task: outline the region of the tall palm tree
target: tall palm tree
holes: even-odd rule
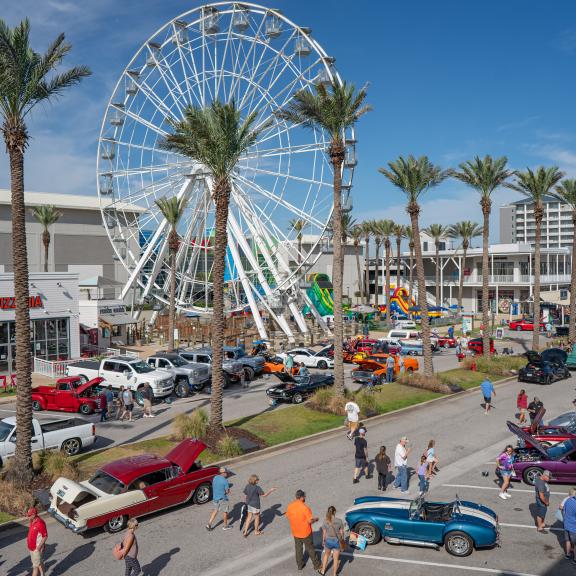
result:
[[[400,280],[401,258],[401,245],[402,241],[406,236],[406,227],[401,224],[395,224],[393,233],[395,237],[396,241],[396,288],[400,288]]]
[[[302,219],[294,219],[290,221],[290,227],[296,232],[297,236],[298,255],[297,260],[298,265],[300,265],[302,261],[302,248],[303,230],[305,226],[305,221]]]
[[[390,238],[394,233],[395,222],[391,220],[385,219],[378,222],[384,242],[385,254],[384,267],[385,265],[385,302],[387,312],[386,317],[388,324],[390,320],[390,274],[391,252],[391,242]]]
[[[459,313],[461,313],[462,308],[464,273],[466,266],[467,251],[469,250],[471,240],[476,237],[482,235],[482,228],[479,224],[469,221],[461,221],[450,226],[447,233],[450,238],[456,239],[460,239],[463,251],[463,255],[459,277],[458,306]]]
[[[388,168],[379,168],[379,172],[383,174],[391,183],[402,191],[407,196],[407,212],[410,217],[413,236],[415,240],[416,265],[418,288],[418,303],[420,312],[424,359],[424,374],[430,378],[433,373],[432,355],[425,279],[420,237],[419,219],[420,209],[419,199],[428,190],[438,185],[449,176],[449,171],[444,170],[430,162],[427,156],[416,158],[411,155],[406,158],[400,156],[397,160],[388,163]]]
[[[438,307],[442,306],[440,292],[440,258],[439,254],[441,241],[446,238],[447,231],[447,227],[441,224],[430,224],[424,231],[434,240],[435,250],[435,296],[436,306]]]
[[[382,232],[380,228],[380,222],[376,220],[372,220],[370,223],[372,234],[374,241],[376,258],[375,263],[375,294],[374,307],[378,310],[379,302],[379,296],[380,284],[379,280],[380,272],[380,249],[382,245]]]
[[[216,439],[222,431],[223,372],[222,368],[225,321],[224,312],[224,280],[227,243],[227,226],[230,196],[234,171],[242,155],[257,142],[260,135],[271,124],[264,122],[256,127],[257,109],[243,119],[234,101],[225,103],[215,101],[209,106],[202,108],[190,105],[186,108],[182,120],[170,120],[173,132],[160,143],[162,147],[198,162],[208,170],[212,199],[215,205],[215,226],[212,275],[213,291],[213,309],[212,342],[213,353],[211,406],[209,434]]]
[[[167,240],[169,253],[170,280],[169,295],[169,322],[168,329],[169,333],[168,344],[168,352],[174,351],[174,333],[176,325],[176,257],[180,243],[180,239],[177,230],[178,223],[183,215],[187,205],[188,199],[183,196],[181,197],[164,197],[154,201],[170,228]]]
[[[343,337],[343,253],[342,230],[342,196],[341,192],[342,174],[346,151],[345,142],[345,133],[371,108],[365,104],[366,88],[356,91],[354,85],[334,79],[328,86],[323,83],[315,84],[315,91],[299,90],[284,108],[277,113],[279,117],[294,124],[299,124],[312,129],[321,129],[328,133],[330,138],[330,145],[327,151],[333,168],[333,241],[334,245],[333,262],[334,324],[334,363],[335,391],[338,396],[344,396]]]
[[[540,316],[541,308],[540,304],[541,258],[541,229],[544,212],[543,205],[544,200],[561,180],[565,174],[556,166],[546,168],[541,166],[534,171],[528,167],[525,172],[516,172],[514,182],[507,183],[507,187],[519,192],[528,198],[534,205],[535,232],[534,255],[534,277],[533,296],[534,302],[533,307],[534,319],[533,342],[532,346],[535,351],[539,348]]]
[[[370,263],[369,259],[370,239],[372,235],[371,221],[364,221],[361,225],[363,232],[364,236],[365,248],[365,252],[364,289],[365,303],[368,307],[370,304],[370,290],[369,275]]]
[[[575,232],[576,230],[576,179],[564,179],[555,189],[552,195],[560,201],[569,205],[572,210],[572,222]],[[569,342],[572,344],[576,343],[576,267],[573,261],[571,269],[570,301],[569,324]],[[572,251],[572,255],[576,254],[576,233],[573,236]]]
[[[363,287],[361,266],[360,261],[360,243],[364,233],[361,224],[356,224],[351,231],[355,253],[357,272],[358,294],[361,297]]]
[[[353,230],[356,226],[357,222],[349,213],[342,213],[342,239],[344,246],[353,235]]]
[[[409,253],[410,251],[409,260],[409,264],[410,268],[409,273],[409,293],[411,299],[414,291],[413,288],[413,279],[415,244],[413,232],[411,226],[407,226],[405,231],[407,239],[409,240]]]
[[[15,450],[15,462],[11,472],[14,478],[26,485],[32,477],[31,455],[32,418],[31,401],[31,356],[29,331],[30,319],[28,306],[29,296],[29,283],[25,218],[24,185],[24,163],[25,151],[30,138],[26,121],[28,116],[37,105],[49,103],[90,74],[89,68],[82,66],[74,67],[57,74],[56,70],[71,49],[61,33],[43,54],[34,51],[29,43],[30,26],[27,19],[12,29],[0,18],[0,113],[1,129],[9,159],[11,186],[13,264],[14,272],[14,293],[16,300],[15,324],[16,330],[16,358],[17,396],[16,417],[18,432]]]
[[[483,338],[483,356],[490,357],[490,334],[487,328],[489,324],[489,277],[490,273],[489,266],[489,226],[492,203],[491,196],[495,189],[504,184],[513,173],[507,167],[507,157],[502,157],[495,159],[487,155],[483,158],[476,156],[473,161],[468,161],[459,165],[460,170],[452,173],[453,177],[473,188],[480,194],[480,203],[483,215],[483,245],[482,268],[482,323],[484,327]]]
[[[51,237],[49,227],[56,223],[63,214],[52,205],[44,205],[42,206],[35,206],[32,210],[32,215],[43,228],[42,238],[44,249],[44,272],[48,272],[49,248]]]

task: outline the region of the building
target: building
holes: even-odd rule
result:
[[[79,306],[78,273],[31,273],[29,278],[31,327],[30,334],[30,343],[35,362],[64,360],[80,357]],[[15,303],[12,273],[0,273],[0,385],[2,381],[2,376],[15,372]]]
[[[522,199],[507,205],[500,207],[500,242],[505,244],[514,243],[527,243],[533,246],[535,241],[534,205],[529,199]],[[572,208],[567,204],[563,203],[552,197],[546,197],[544,203],[544,215],[542,223],[542,234],[541,247],[546,248],[560,248],[572,246],[574,231],[572,220]]]

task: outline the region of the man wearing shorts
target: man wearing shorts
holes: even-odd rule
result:
[[[565,541],[565,558],[572,560],[574,559],[574,551],[576,548],[576,489],[571,487],[568,497],[564,499],[560,506],[562,513]]]
[[[495,390],[493,385],[491,381],[487,378],[481,383],[481,390],[484,398],[485,408],[485,415],[489,415],[488,414],[491,408],[492,397],[496,396]]]
[[[550,480],[550,472],[547,470],[543,470],[540,476],[536,479],[534,484],[535,488],[536,519],[537,529],[538,533],[546,533],[545,518],[549,504],[550,490],[547,482]]]
[[[351,440],[358,426],[360,409],[358,405],[354,401],[349,401],[345,406],[345,411],[347,418],[347,423],[349,428],[348,439]]]
[[[366,478],[370,478],[368,464],[367,442],[365,438],[366,432],[365,428],[360,428],[358,436],[354,439],[355,451],[355,466],[353,480],[354,485],[359,482],[359,477],[361,473],[362,469],[364,469],[365,475]]]
[[[29,549],[32,565],[32,576],[44,576],[43,556],[45,543],[47,538],[47,531],[45,521],[38,516],[37,508],[30,508],[26,514],[30,520],[27,541],[28,551]]]
[[[153,418],[154,416],[152,413],[152,406],[153,392],[150,383],[146,382],[141,392],[143,400],[143,416],[146,418]]]
[[[229,483],[227,478],[228,472],[226,468],[222,467],[219,470],[219,474],[214,477],[212,484],[213,501],[212,502],[214,508],[205,529],[209,531],[213,531],[212,523],[220,511],[223,517],[223,530],[228,530],[232,528],[228,525],[229,502],[228,495],[230,491]]]

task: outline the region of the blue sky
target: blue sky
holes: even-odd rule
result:
[[[576,177],[576,130],[574,124],[574,102],[576,46],[576,5],[567,0],[547,3],[535,0],[486,0],[479,2],[413,0],[403,2],[324,0],[277,0],[263,3],[280,9],[298,24],[311,27],[315,38],[334,57],[341,76],[359,85],[369,82],[369,101],[375,109],[357,127],[359,161],[353,188],[356,218],[388,218],[407,222],[401,194],[389,185],[376,169],[401,154],[425,154],[444,167],[453,166],[477,154],[507,155],[513,168],[555,164]],[[95,157],[100,122],[113,86],[133,53],[157,28],[180,13],[200,4],[175,0],[84,0],[21,0],[3,3],[0,15],[12,25],[27,15],[32,20],[33,46],[40,51],[61,30],[75,47],[67,64],[84,63],[91,67],[94,75],[51,108],[40,110],[30,122],[31,142],[26,165],[27,189],[40,191],[95,194]],[[422,223],[449,223],[462,219],[481,219],[476,194],[455,182],[447,182],[423,199]],[[495,207],[519,197],[511,191],[496,191],[494,201]],[[8,187],[7,163],[4,154],[0,154],[0,187]],[[492,228],[492,240],[498,240],[497,213]]]

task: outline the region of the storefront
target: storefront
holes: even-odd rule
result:
[[[33,357],[51,361],[64,360],[79,357],[78,275],[74,273],[31,273],[29,280],[30,303],[30,344]],[[15,370],[16,347],[15,312],[16,302],[14,297],[13,274],[1,273],[0,278],[0,374],[12,374]]]

